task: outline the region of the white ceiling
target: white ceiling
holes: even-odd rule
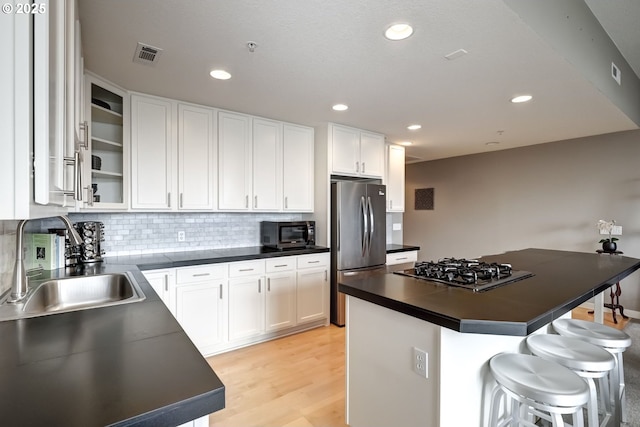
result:
[[[166,0],[78,0],[82,30],[82,42],[86,68],[129,90],[137,91],[312,126],[335,122],[384,133],[390,142],[414,141],[406,155],[428,160],[632,129],[639,127],[520,19],[502,0]],[[636,0],[585,0],[635,71],[640,76],[640,3]],[[156,66],[140,65],[132,61],[137,41],[164,49]],[[381,36],[387,25],[404,21],[413,24],[415,32],[408,40],[392,42]],[[224,68],[234,76],[228,81],[213,80],[208,73],[213,68]],[[534,94],[534,100],[526,104],[511,104],[509,98],[524,93]],[[460,48],[469,53],[453,61],[443,57]],[[333,112],[331,105],[345,102],[350,108],[345,112]],[[423,126],[419,131],[407,131],[406,126],[417,122]],[[258,44],[252,53],[246,45],[249,40]],[[499,145],[485,145],[494,140]]]

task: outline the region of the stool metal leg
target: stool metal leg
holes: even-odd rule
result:
[[[627,422],[626,403],[626,390],[624,377],[623,356],[623,352],[616,353],[616,358],[618,362],[619,382],[620,404],[620,418],[622,422]]]

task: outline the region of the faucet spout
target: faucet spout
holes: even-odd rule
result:
[[[30,220],[20,220],[17,226],[16,233],[16,257],[14,267],[11,292],[7,301],[11,303],[18,302],[25,298],[28,292],[28,286],[24,261],[24,248],[23,244],[24,238],[24,230],[26,223]],[[64,224],[68,232],[69,240],[72,245],[78,245],[82,244],[82,239],[67,216],[57,216]]]

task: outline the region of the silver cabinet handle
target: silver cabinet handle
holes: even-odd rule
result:
[[[170,207],[171,207],[171,193],[167,193],[167,206]]]
[[[270,292],[270,278],[268,278],[267,281],[267,291]]]
[[[240,269],[237,271],[242,272],[252,271],[255,269],[251,268],[246,268],[248,269]]]
[[[309,261],[306,263],[310,264],[313,264],[321,262],[318,260],[314,260],[316,261]]]
[[[183,206],[183,193],[180,193],[179,196],[179,205],[181,209]]]
[[[392,206],[392,200],[389,200],[389,209],[392,209],[393,204]]]
[[[248,201],[249,197],[247,194],[245,197],[245,207],[247,208],[249,207],[249,203]]]
[[[87,205],[90,206],[94,206],[93,197],[94,196],[93,189],[91,186],[86,186],[85,189],[86,187],[88,197],[87,198]]]
[[[284,205],[285,209],[288,208],[288,197],[285,196],[285,201],[284,199],[285,204],[284,202],[285,206]]]
[[[209,273],[198,273],[196,274],[192,274],[192,277],[199,277],[208,276],[211,274]]]
[[[362,173],[365,173],[365,162],[362,162]]]
[[[254,208],[257,208],[258,206],[258,197],[256,194],[254,197]]]
[[[326,282],[328,280],[327,275],[328,277],[327,270],[324,270],[324,281]]]
[[[222,290],[223,285],[221,283],[219,286],[219,298],[222,299],[223,299],[223,288]]]
[[[82,201],[82,185],[80,169],[80,155],[79,151],[75,151],[74,157],[64,157],[63,162],[65,166],[69,166],[73,165],[74,169],[73,188],[70,190],[66,190],[62,193],[67,196],[72,196],[74,200],[78,201]]]
[[[169,277],[165,276],[165,291],[168,292],[168,278]]]
[[[261,293],[261,279],[258,279],[258,293]]]
[[[407,257],[400,257],[395,259],[398,261],[403,260],[405,260],[407,259]]]
[[[356,172],[359,172],[359,162],[356,161]]]
[[[284,265],[275,265],[274,268],[278,268],[287,267],[287,264],[282,264]]]
[[[83,140],[78,142],[78,146],[79,148],[88,149],[89,143],[89,126],[87,121],[82,122],[84,123],[80,123],[79,127],[82,132],[84,137]]]

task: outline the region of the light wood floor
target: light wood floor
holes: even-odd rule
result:
[[[613,320],[612,314],[610,309],[604,308],[604,324],[621,330],[626,326],[630,319],[625,319],[621,316],[619,311],[616,309],[616,317],[619,323],[615,324]],[[593,314],[589,314],[589,310],[581,307],[576,307],[572,312],[572,318],[593,321],[595,316]]]
[[[206,359],[226,386],[226,408],[211,415],[209,421],[211,426],[241,427],[260,426],[309,427],[313,426],[332,427],[345,427],[345,329],[331,325],[215,356]]]
[[[228,427],[238,426],[247,427],[255,426],[312,427],[345,427],[345,341],[345,329],[332,325],[208,358],[209,362],[226,386],[226,408],[210,415],[210,425]],[[605,324],[622,329],[629,322],[618,315],[618,325],[613,324],[611,310],[605,309]],[[579,308],[573,309],[572,318],[593,320],[587,309]]]

